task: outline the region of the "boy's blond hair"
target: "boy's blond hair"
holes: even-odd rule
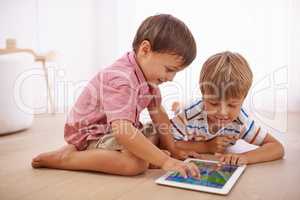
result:
[[[219,100],[224,99],[226,100],[232,98],[245,98],[250,88],[252,83],[253,75],[251,70],[246,60],[242,55],[228,51],[226,51],[214,55],[207,59],[202,68],[200,75],[200,87],[202,95],[211,98],[217,99]]]

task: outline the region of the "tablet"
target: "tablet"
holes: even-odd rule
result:
[[[231,189],[238,179],[243,172],[247,165],[240,166],[230,165],[225,165],[219,166],[218,161],[214,161],[194,159],[191,158],[184,161],[185,162],[192,162],[196,164],[199,168],[201,176],[202,178],[198,179],[191,177],[185,178],[181,176],[179,172],[169,172],[156,180],[155,182],[158,184],[188,189],[200,191],[220,194],[225,195],[229,193]]]

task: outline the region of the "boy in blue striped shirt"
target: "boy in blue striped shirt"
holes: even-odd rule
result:
[[[237,165],[250,164],[274,160],[282,158],[284,154],[284,149],[282,144],[268,133],[267,131],[251,118],[247,112],[241,107],[251,86],[253,74],[246,60],[239,54],[226,51],[211,56],[203,65],[200,76],[200,86],[202,98],[195,101],[181,110],[177,114],[171,121],[171,131],[176,142],[176,148],[193,151],[200,153],[214,153],[219,159],[221,163]],[[226,148],[235,143],[236,139],[242,139],[249,143],[260,146],[259,148],[245,153],[238,154],[230,153],[226,153]],[[174,104],[175,111],[177,106]]]

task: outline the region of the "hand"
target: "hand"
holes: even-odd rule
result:
[[[203,158],[202,155],[194,151],[183,150],[181,149],[176,148],[172,150],[171,149],[171,153],[172,157],[173,157],[180,160],[184,160],[190,157],[192,158],[196,158],[200,159]]]
[[[239,138],[238,136],[234,136],[230,135],[232,136],[217,136],[211,140],[207,141],[208,149],[209,153],[224,153],[227,147],[235,143]]]
[[[187,177],[191,176],[195,178],[200,179],[200,171],[198,167],[193,163],[187,163],[174,159],[170,157],[169,159],[165,161],[162,167],[163,170],[168,171],[175,171],[180,173],[184,178],[189,178]]]
[[[219,164],[224,165],[222,164],[237,165],[239,166],[248,164],[248,160],[246,155],[242,154],[224,154],[216,153],[215,155],[219,160]]]
[[[176,101],[175,100],[172,104],[172,106],[171,110],[172,110],[174,114],[178,114],[180,111],[181,107],[180,102]]]

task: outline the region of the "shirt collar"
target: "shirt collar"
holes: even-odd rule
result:
[[[131,64],[134,66],[136,74],[140,84],[146,84],[147,82],[145,77],[136,60],[136,54],[132,51],[128,53],[128,58]]]
[[[151,92],[152,91],[154,86],[148,84],[148,82],[147,82],[143,72],[138,64],[136,60],[136,55],[134,51],[130,51],[132,52],[128,52],[127,57],[128,55],[129,62],[134,66],[136,75],[137,75],[138,80],[141,87],[140,89],[145,93]]]

